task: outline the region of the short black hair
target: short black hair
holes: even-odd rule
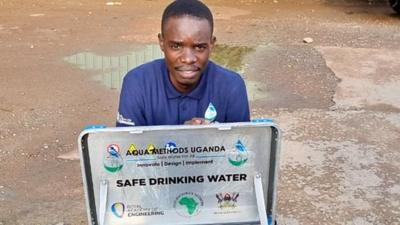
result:
[[[205,4],[198,0],[175,0],[166,7],[164,11],[162,16],[161,27],[161,31],[163,34],[163,29],[168,19],[173,18],[178,18],[184,16],[189,16],[196,17],[200,19],[205,19],[209,22],[211,29],[211,34],[213,33],[213,29],[214,25],[213,20],[213,16],[210,10]]]

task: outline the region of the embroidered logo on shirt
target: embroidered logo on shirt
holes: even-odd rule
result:
[[[205,113],[204,118],[210,122],[212,122],[216,119],[217,113],[216,109],[212,103],[210,102]]]
[[[127,125],[134,126],[135,124],[131,119],[125,118],[118,112],[117,119],[117,121],[118,123]]]

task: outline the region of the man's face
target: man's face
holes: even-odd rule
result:
[[[161,49],[164,53],[166,62],[169,72],[169,76],[172,83],[177,90],[182,93],[187,93],[194,89],[198,83],[201,76],[201,74],[207,65],[210,53],[215,43],[215,37],[212,36],[210,23],[207,20],[189,16],[182,16],[184,17],[173,18],[169,18],[164,25],[162,35],[159,35],[159,42]]]

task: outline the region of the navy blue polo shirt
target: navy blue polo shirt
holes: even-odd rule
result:
[[[120,96],[119,110],[117,120],[117,126],[175,125],[181,124],[195,117],[205,118],[205,114],[210,105],[215,109],[216,115],[214,120],[221,123],[226,122],[236,122],[249,121],[249,107],[245,84],[240,75],[232,71],[226,69],[210,61],[208,63],[200,78],[199,83],[190,93],[182,94],[175,89],[170,80],[168,70],[164,59],[158,59],[135,68],[127,73],[124,78]]]

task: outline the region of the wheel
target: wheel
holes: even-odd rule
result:
[[[390,6],[398,13],[400,13],[400,0],[389,0]]]

